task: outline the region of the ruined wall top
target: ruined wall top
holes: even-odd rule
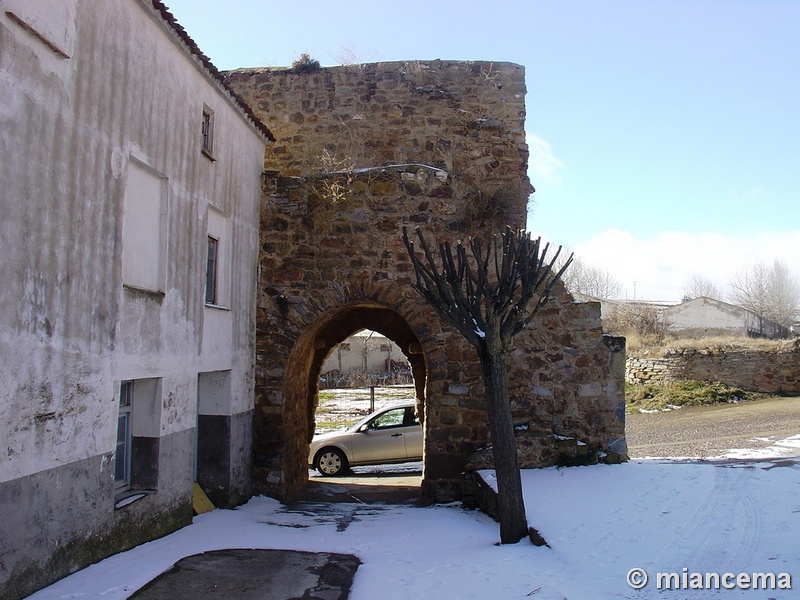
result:
[[[532,190],[527,175],[528,150],[524,131],[526,86],[524,67],[515,64],[481,61],[471,62],[438,60],[393,62],[328,67],[310,72],[269,68],[241,69],[227,73],[227,81],[274,133],[278,140],[266,150],[265,167],[287,177],[406,163],[421,163],[446,170],[455,196],[477,194],[487,197],[501,189],[515,197],[513,214],[505,214],[506,221],[516,226],[524,226],[527,199]]]

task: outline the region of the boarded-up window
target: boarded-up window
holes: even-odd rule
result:
[[[122,275],[124,284],[143,289],[164,292],[165,284],[164,278],[166,251],[166,199],[167,181],[165,177],[132,159],[129,163],[124,198],[122,233]]]

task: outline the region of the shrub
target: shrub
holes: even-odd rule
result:
[[[308,53],[302,53],[299,58],[292,63],[292,69],[298,72],[304,73],[308,73],[320,70],[321,66],[318,60],[312,59]]]
[[[635,412],[640,409],[649,410],[661,410],[673,406],[696,406],[736,402],[758,398],[765,395],[747,391],[718,382],[703,382],[689,380],[660,384],[626,384],[626,403],[628,411]]]

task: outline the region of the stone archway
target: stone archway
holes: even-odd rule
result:
[[[269,493],[285,499],[308,480],[308,446],[314,433],[315,414],[318,402],[319,379],[323,363],[336,346],[358,331],[368,328],[389,338],[399,346],[411,368],[418,412],[423,423],[425,419],[426,386],[430,378],[423,345],[409,320],[392,307],[372,299],[359,299],[321,311],[315,320],[301,326],[302,332],[292,327],[297,334],[296,341],[290,347],[285,343],[286,352],[280,377],[274,381],[281,389],[263,395],[257,402],[254,424],[254,436],[256,485]],[[271,358],[278,358],[274,343]],[[268,485],[258,486],[260,480]],[[276,374],[280,367],[276,364]]]
[[[413,288],[414,271],[402,238],[403,228],[421,226],[436,242],[490,234],[500,226],[524,227],[530,187],[524,129],[524,68],[506,63],[433,61],[429,63],[387,63],[331,68],[312,73],[270,69],[229,72],[228,81],[277,135],[265,158],[259,234],[259,262],[254,375],[253,482],[256,491],[285,499],[307,481],[307,452],[320,366],[335,344],[361,328],[374,329],[402,343],[414,370],[418,397],[424,398],[425,454],[422,495],[433,502],[447,502],[465,496],[464,474],[490,444],[481,367],[475,351],[457,332],[446,326]],[[555,464],[580,452],[592,459],[624,459],[624,345],[603,336],[598,303],[577,304],[564,288],[530,328],[518,336],[507,360],[513,414],[521,465],[530,467]],[[250,390],[233,390],[244,405]],[[420,354],[409,350],[418,342]]]
[[[324,361],[338,344],[362,329],[369,329],[378,332],[395,342],[401,349],[411,367],[418,413],[424,421],[424,404],[427,375],[425,360],[420,342],[408,323],[396,311],[373,303],[359,303],[334,310],[320,318],[299,341],[292,352],[287,366],[284,387],[284,402],[295,418],[306,420],[306,444],[300,457],[287,457],[286,464],[289,469],[300,468],[300,473],[284,473],[289,480],[301,479],[306,471],[303,462],[307,455],[307,446],[314,433],[315,412],[318,405],[319,378]],[[293,452],[298,450],[298,445],[292,445]],[[297,407],[294,411],[290,407]]]

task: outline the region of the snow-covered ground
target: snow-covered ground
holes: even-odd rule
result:
[[[778,441],[768,452],[761,448],[755,457],[735,451],[728,460],[706,461],[651,459],[634,460],[626,464],[523,471],[525,499],[530,522],[546,539],[551,547],[535,547],[526,541],[510,546],[498,546],[499,526],[480,512],[464,510],[457,505],[422,508],[388,505],[338,504],[316,505],[313,510],[291,511],[273,499],[258,497],[236,510],[217,510],[196,518],[193,524],[171,535],[104,560],[31,596],[31,600],[125,598],[184,556],[222,548],[268,548],[350,553],[362,559],[351,592],[352,600],[467,599],[602,600],[606,599],[797,598],[800,582],[800,462],[790,457],[800,455],[800,436]],[[698,583],[695,573],[717,573],[723,586],[735,584],[738,574],[774,573],[776,586],[791,577],[791,589],[673,589]],[[628,578],[642,574],[635,569],[645,569],[649,583],[639,591],[628,585]],[[674,573],[671,590],[658,590],[658,573]],[[483,474],[491,482],[493,472]]]

